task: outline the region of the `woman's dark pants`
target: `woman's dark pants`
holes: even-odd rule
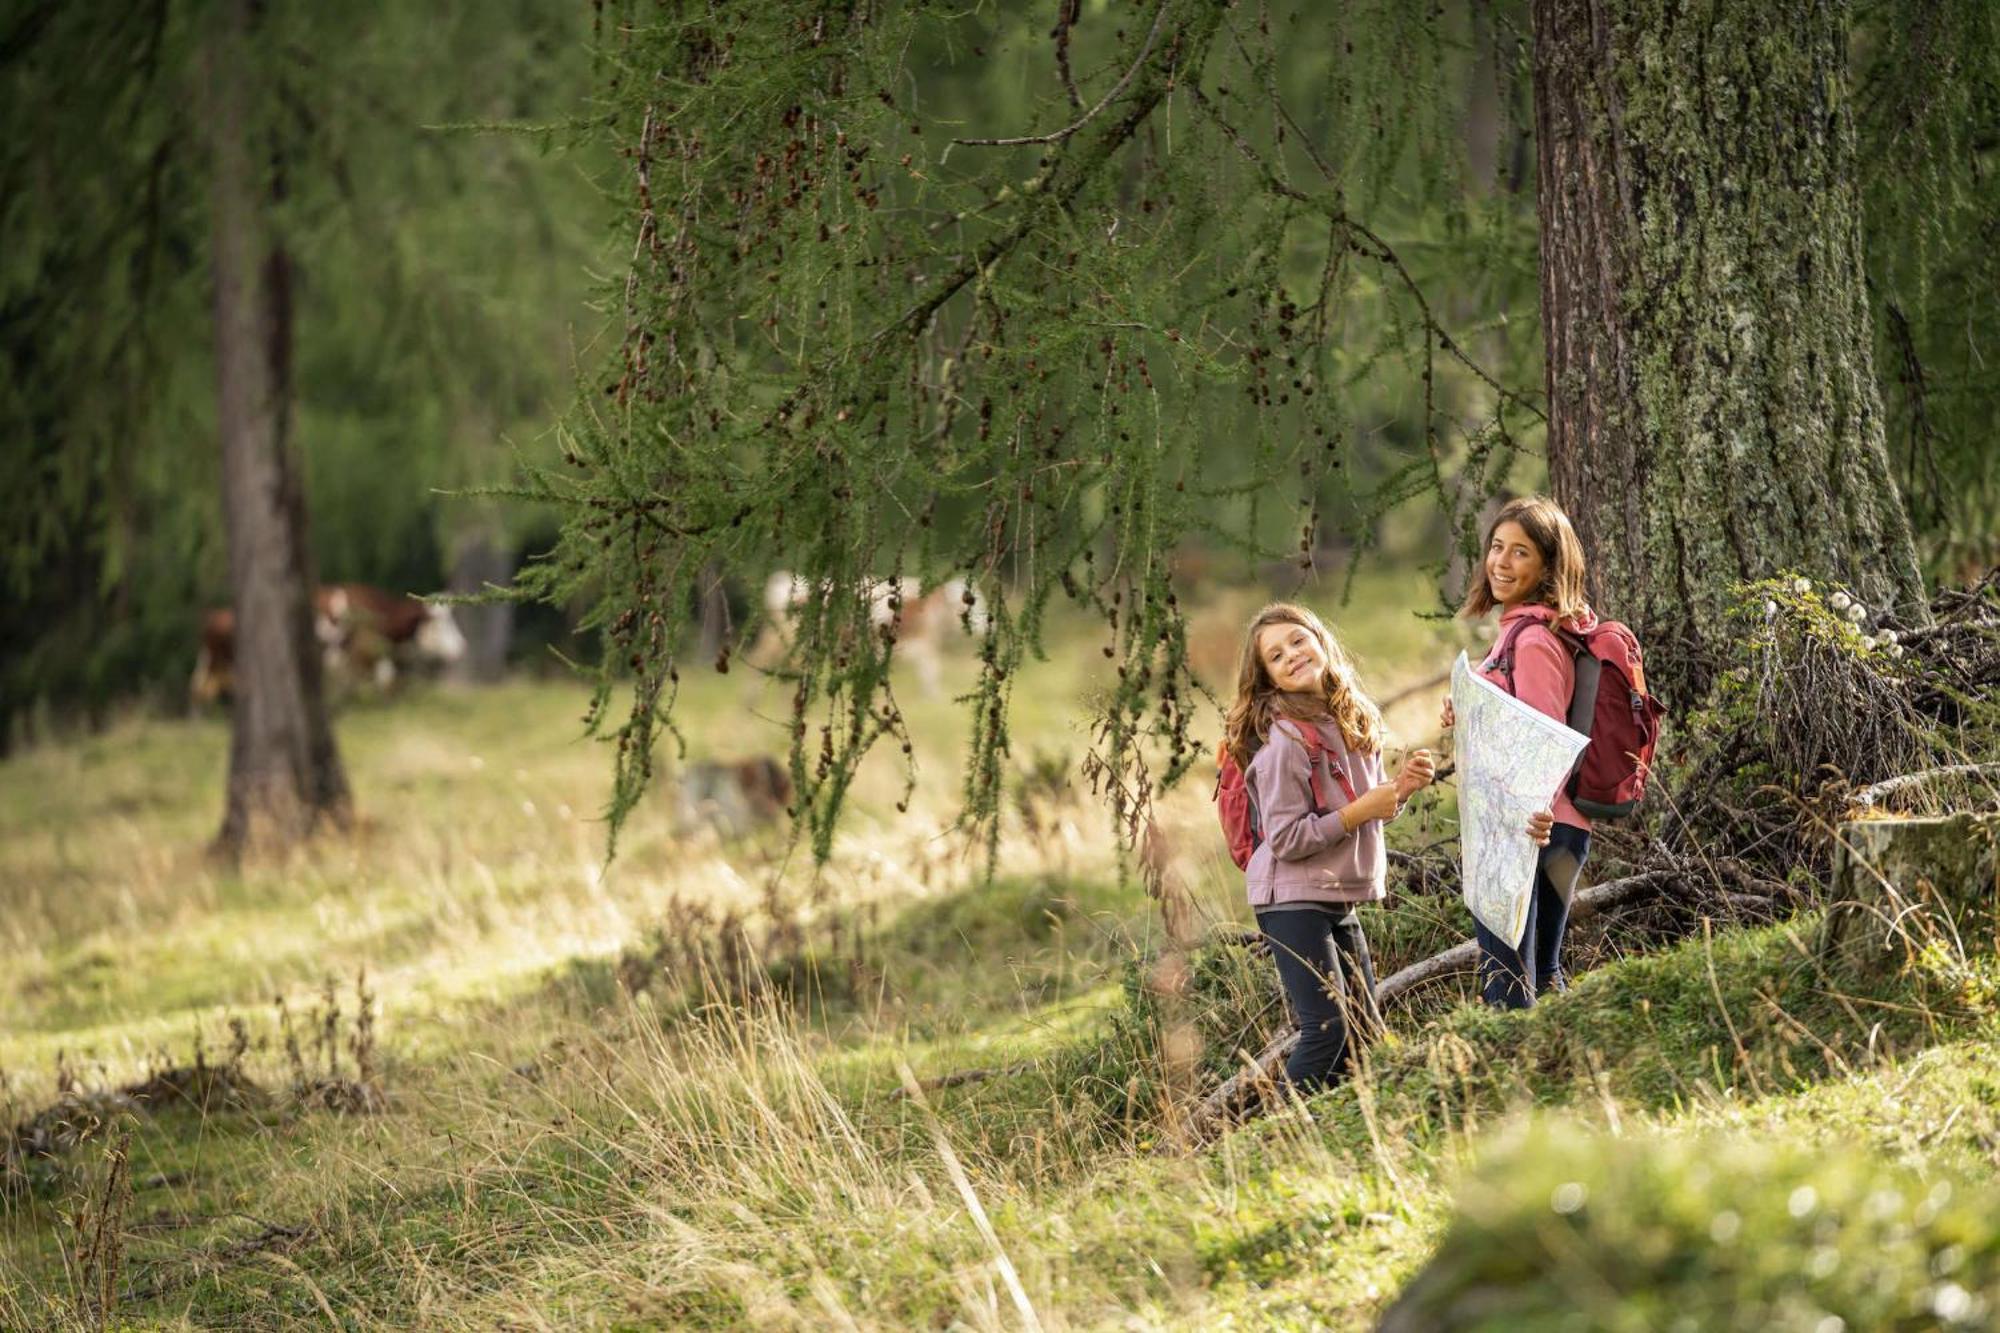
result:
[[[1526,922],[1519,948],[1512,947],[1476,919],[1475,929],[1480,948],[1479,974],[1483,1001],[1490,1007],[1512,1009],[1531,1008],[1537,996],[1568,989],[1561,963],[1561,950],[1575,886],[1588,850],[1590,835],[1586,829],[1558,822],[1552,828],[1549,844],[1541,850]]]
[[[1358,1027],[1364,1034],[1379,1025],[1373,1002],[1375,980],[1368,948],[1359,920],[1351,910],[1339,916],[1317,909],[1257,912],[1257,920],[1270,948],[1292,1011],[1298,1021],[1300,1038],[1286,1065],[1286,1079],[1303,1094],[1335,1081],[1346,1070],[1351,1054],[1350,1030]],[[1359,993],[1349,994],[1349,979]]]

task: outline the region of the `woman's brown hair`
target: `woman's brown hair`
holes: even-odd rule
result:
[[[1329,630],[1311,610],[1291,604],[1274,603],[1261,610],[1248,626],[1241,656],[1236,697],[1225,719],[1225,745],[1238,764],[1246,768],[1257,749],[1268,739],[1272,725],[1280,717],[1307,722],[1335,720],[1349,749],[1369,753],[1381,751],[1383,724],[1378,707],[1355,685],[1353,666]],[[1266,626],[1283,623],[1300,626],[1317,639],[1328,664],[1321,695],[1295,694],[1280,690],[1270,678],[1258,648],[1258,636]]]
[[[1586,564],[1581,544],[1566,513],[1551,500],[1541,496],[1527,496],[1506,503],[1486,530],[1485,539],[1459,615],[1470,618],[1484,615],[1500,603],[1492,593],[1485,571],[1485,561],[1498,527],[1511,521],[1520,526],[1535,546],[1544,564],[1542,582],[1529,600],[1553,608],[1561,621],[1577,618],[1589,610],[1585,587]]]

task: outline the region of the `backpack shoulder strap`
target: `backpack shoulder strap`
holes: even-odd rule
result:
[[[1597,701],[1604,663],[1593,653],[1584,637],[1568,631],[1557,631],[1557,638],[1570,647],[1574,669],[1573,690],[1566,720],[1570,728],[1588,737],[1593,733]],[[1570,786],[1574,788],[1576,780],[1573,776]]]
[[[1307,775],[1315,811],[1322,812],[1331,808],[1327,801],[1319,779],[1319,758],[1325,748],[1315,729],[1301,723],[1287,719],[1281,719],[1274,723],[1274,727],[1285,727],[1307,752]]]
[[[1327,768],[1332,772],[1350,803],[1357,799],[1357,795],[1343,768],[1332,760],[1331,753],[1318,733],[1317,728],[1293,720],[1291,727],[1293,733],[1307,751],[1309,779],[1317,809],[1324,811],[1331,809],[1319,784],[1318,771],[1320,757],[1327,756]]]
[[[1514,655],[1518,638],[1532,625],[1540,625],[1569,653],[1574,671],[1572,692],[1565,720],[1570,728],[1586,736],[1592,733],[1602,665],[1590,648],[1587,636],[1554,622],[1546,622],[1530,617],[1523,617],[1504,635],[1495,664],[1505,676],[1510,694],[1516,694],[1513,682]]]
[[[1508,629],[1501,639],[1495,655],[1490,659],[1503,675],[1510,696],[1517,694],[1514,685],[1514,656],[1518,640],[1523,632],[1531,625],[1543,623],[1533,618],[1524,616]]]
[[[1592,735],[1596,704],[1603,664],[1591,648],[1589,636],[1570,628],[1551,623],[1548,627],[1558,643],[1564,646],[1570,654],[1574,671],[1572,695],[1566,721],[1570,728],[1586,736]]]

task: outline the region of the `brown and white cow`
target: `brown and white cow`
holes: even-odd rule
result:
[[[337,674],[356,680],[370,679],[382,690],[392,686],[399,671],[423,665],[447,665],[464,656],[467,645],[449,607],[426,602],[414,596],[392,593],[362,583],[322,585],[315,600],[320,616],[338,628]]]
[[[421,663],[447,664],[462,656],[467,646],[449,608],[360,583],[322,584],[314,594],[314,627],[328,679],[338,684],[369,679],[384,691],[393,685],[399,670]],[[234,612],[228,608],[209,610],[203,617],[200,652],[190,685],[190,699],[197,705],[210,703],[232,692]]]

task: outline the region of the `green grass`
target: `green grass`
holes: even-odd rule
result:
[[[1045,1326],[1363,1327],[1407,1288],[1450,1302],[1491,1282],[1497,1255],[1521,1327],[1556,1326],[1560,1294],[1586,1279],[1674,1310],[1676,1282],[1742,1294],[1756,1277],[1702,1242],[1724,1208],[1806,1274],[1764,1318],[1777,1328],[1805,1309],[1860,1311],[1861,1278],[1811,1276],[1815,1246],[1883,1246],[1879,1228],[1796,1243],[1781,1218],[1738,1197],[1822,1182],[1827,1197],[1856,1198],[1948,1177],[1981,1201],[2000,1160],[2000,1071],[1990,977],[1928,966],[1859,981],[1818,967],[1808,919],[1624,959],[1527,1015],[1489,1015],[1439,986],[1347,1086],[1190,1152],[1177,1145],[1170,1095],[1222,1072],[1278,1020],[1267,962],[1222,945],[1195,951],[1184,984],[1161,964],[1156,908],[1119,878],[1101,814],[1077,791],[1009,824],[994,882],[946,836],[964,727],[948,699],[909,701],[926,782],[916,810],[896,819],[897,764],[870,761],[832,862],[820,874],[772,842],[726,847],[672,830],[664,797],[637,811],[615,865],[601,865],[606,755],[575,740],[581,690],[518,683],[475,695],[435,691],[343,713],[339,729],[363,815],[358,833],[224,875],[200,856],[219,809],[224,732],[218,721],[131,720],[88,742],[43,747],[0,764],[0,937],[15,964],[0,976],[0,1065],[17,1116],[55,1099],[58,1058],[88,1086],[112,1087],[189,1057],[197,1025],[214,1060],[234,1014],[260,1042],[243,1066],[275,1099],[259,1112],[178,1110],[135,1118],[119,1287],[129,1325],[529,1328],[1018,1326],[1002,1257]],[[103,1194],[109,1136],[85,1142],[31,1189],[0,1193],[0,1327],[87,1324],[71,1223]],[[274,997],[303,1023],[331,974],[350,1038],[356,972],[377,995],[386,1115],[349,1117],[290,1105]],[[1334,619],[1376,681],[1418,680],[1445,657],[1451,631],[1411,630],[1396,577],[1384,575]],[[1070,630],[1021,688],[1016,753],[1080,757],[1091,644]],[[1198,778],[1161,805],[1177,872],[1214,928],[1246,918]],[[686,717],[697,754],[776,748],[770,691],[740,675],[689,681]],[[1461,908],[1404,896],[1368,919],[1382,972],[1463,934]],[[749,981],[721,982],[720,921],[733,914],[765,948]],[[1579,1277],[1558,1222],[1581,1244],[1641,1251],[1629,1264]],[[1002,1073],[906,1098],[902,1081],[977,1069]],[[1881,1220],[1935,1256],[1939,1218]],[[1896,1310],[1938,1294],[1897,1258]],[[1972,1229],[1960,1285],[1982,1300],[1987,1272]],[[1587,1213],[1549,1213],[1551,1191],[1576,1182],[1588,1193]],[[1167,1057],[1164,1034],[1190,1022],[1201,1040],[1186,1061]],[[1728,1178],[1681,1187],[1682,1166],[1729,1161]]]

